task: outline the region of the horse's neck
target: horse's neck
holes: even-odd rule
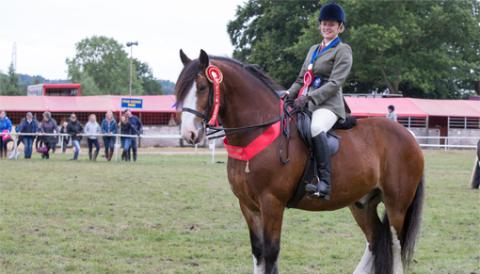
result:
[[[254,78],[246,72],[228,74],[224,74],[224,85],[225,89],[224,96],[224,104],[220,118],[224,127],[229,128],[244,127],[263,123],[275,119],[280,113],[279,101],[272,92],[267,89],[259,80]],[[228,139],[231,144],[241,146],[247,144],[257,136],[264,128],[249,130],[234,134],[227,134]]]

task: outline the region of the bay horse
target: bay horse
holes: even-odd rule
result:
[[[339,130],[335,132],[341,139],[340,149],[332,158],[332,180],[330,200],[303,197],[295,208],[311,211],[328,211],[348,207],[365,235],[367,243],[364,255],[353,273],[401,274],[411,260],[420,224],[424,193],[423,177],[424,163],[422,152],[412,135],[401,125],[383,118],[359,119],[357,126],[349,130]],[[180,50],[180,57],[184,66],[176,83],[177,110],[181,118],[181,135],[189,143],[198,143],[204,135],[205,123],[216,114],[223,128],[249,128],[242,131],[225,131],[229,145],[244,147],[268,130],[265,121],[271,121],[280,115],[280,98],[275,91],[276,87],[273,81],[259,69],[229,58],[209,56],[202,49],[198,59],[192,60]],[[229,157],[227,167],[228,178],[232,191],[239,200],[240,208],[249,229],[254,273],[278,273],[277,261],[279,256],[283,216],[287,203],[292,197],[309,158],[309,152],[296,130],[291,130],[290,141],[282,134],[249,161]],[[224,79],[217,79],[218,94],[207,69],[215,66]],[[289,162],[280,162],[281,153],[280,147],[289,147]],[[382,220],[378,217],[377,204],[384,202],[385,212]],[[212,105],[215,99],[218,112],[213,113]],[[357,203],[365,199],[362,207]],[[365,200],[369,195],[377,197]]]

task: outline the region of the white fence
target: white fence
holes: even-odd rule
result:
[[[121,137],[133,138],[137,139],[177,139],[177,140],[181,138],[181,136],[177,134],[175,135],[170,134],[170,135],[165,134],[151,135],[137,135],[115,134],[77,134],[77,136],[88,137],[93,137],[91,136],[100,137],[115,137],[115,144],[114,148],[115,154],[115,160],[118,161],[118,155],[121,146],[120,141]],[[63,138],[70,137],[72,136],[68,134],[54,133],[17,133],[13,132],[9,134],[11,134],[13,141],[14,145],[13,152],[16,153],[18,144],[17,140],[19,136],[49,136],[58,137],[59,141],[57,145],[59,144],[62,150],[64,145]]]
[[[471,137],[453,136],[449,137],[435,136],[415,136],[412,132],[420,146],[424,148],[445,149],[443,150],[454,149],[477,149],[477,143],[480,137]],[[114,150],[115,152],[115,160],[118,161],[119,152],[121,147],[120,140],[121,137],[126,137],[140,139],[174,139],[178,140],[182,137],[178,134],[168,134],[146,135],[136,135],[114,134],[78,134],[78,136],[87,137],[91,136],[104,137],[114,137],[116,138]],[[13,150],[16,154],[18,141],[17,140],[18,136],[52,136],[59,137],[59,141],[58,143],[63,150],[63,138],[67,137],[71,137],[71,135],[67,134],[25,133],[16,133],[12,132],[11,134],[14,142],[14,148]],[[213,163],[215,160],[215,152],[216,144],[215,139],[209,141],[212,158]]]
[[[422,148],[438,148],[446,150],[451,149],[477,149],[477,142],[479,141],[480,137],[452,136],[415,136],[417,141]]]

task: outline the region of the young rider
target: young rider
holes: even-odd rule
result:
[[[352,64],[352,52],[350,46],[342,42],[338,35],[344,31],[345,14],[343,8],[334,2],[321,7],[319,19],[320,32],[323,39],[321,43],[313,45],[310,49],[297,79],[292,85],[288,91],[290,98],[295,98],[295,106],[301,108],[306,107],[312,112],[311,131],[313,142],[313,148],[319,173],[319,180],[317,185],[310,184],[306,185],[306,191],[311,195],[321,198],[329,199],[331,175],[330,168],[330,157],[326,134],[339,119],[344,120],[346,116],[342,91],[342,86],[349,74]]]

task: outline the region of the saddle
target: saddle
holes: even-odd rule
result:
[[[305,185],[317,181],[317,169],[316,160],[312,151],[311,121],[311,112],[304,110],[297,110],[294,115],[298,132],[301,138],[309,150],[309,159],[303,173],[301,179],[298,183],[294,194],[287,204],[287,208],[294,208],[305,195]],[[356,124],[356,118],[348,115],[345,120],[341,122],[339,120],[328,133],[327,131],[327,137],[329,148],[330,156],[332,156],[338,152],[340,145],[341,138],[335,134],[334,130],[347,130],[353,128]]]

